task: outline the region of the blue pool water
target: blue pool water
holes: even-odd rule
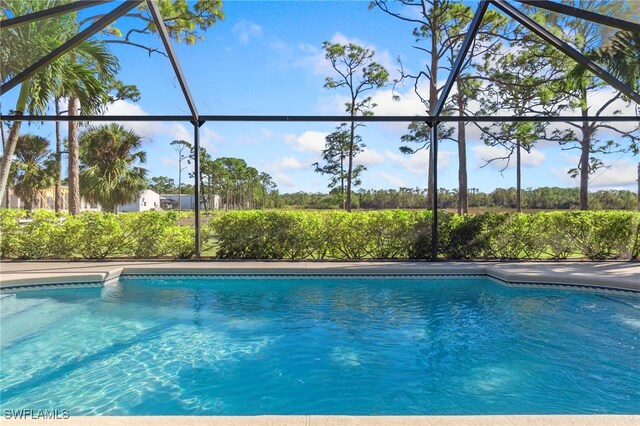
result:
[[[71,415],[108,415],[401,414],[640,413],[640,297],[528,288],[508,288],[484,279],[348,278],[312,279],[276,278],[210,278],[152,280],[122,279],[120,284],[101,288],[34,291],[2,296],[0,325],[1,361],[0,375],[1,409],[67,409]]]

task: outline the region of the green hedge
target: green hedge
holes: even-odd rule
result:
[[[103,259],[110,256],[141,258],[171,257],[188,258],[194,254],[195,236],[193,228],[177,226],[177,213],[154,212],[113,214],[109,213],[87,212],[75,216],[67,215],[57,216],[54,212],[41,210],[36,211],[31,214],[28,221],[18,222],[27,218],[26,211],[11,209],[1,209],[0,214],[0,256],[4,258],[29,259],[54,258],[68,259],[72,258]]]
[[[431,254],[432,212],[394,210],[347,213],[342,211],[320,212],[288,211],[246,211],[230,212],[212,220],[210,232],[217,236],[217,257],[225,259],[429,259]],[[640,255],[640,239],[638,235],[639,213],[622,211],[555,212],[530,214],[489,213],[463,216],[444,213],[439,214],[439,239],[438,248],[440,255],[447,259],[564,259],[570,257],[586,258],[594,260],[611,259],[637,259]]]
[[[203,230],[202,237],[205,254],[226,259],[430,259],[432,215],[427,211],[391,210],[349,213],[342,211],[317,212],[299,211],[241,211],[225,213],[213,218]],[[444,213],[439,214],[439,254],[446,259],[564,259],[568,258],[609,259],[638,259],[640,255],[640,238],[638,232],[640,213],[619,211],[573,212],[524,214],[490,213],[463,216]],[[20,222],[28,216],[23,210],[1,209],[0,214],[0,257],[17,259],[68,258],[101,259],[107,257],[156,258],[161,257],[188,258],[193,256],[195,235],[193,227],[177,225],[177,213],[150,212],[117,214],[88,212],[75,216],[58,216],[48,211],[35,211],[29,215],[30,221]]]

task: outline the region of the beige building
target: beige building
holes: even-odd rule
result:
[[[55,210],[55,187],[51,187],[39,191],[32,209],[35,209]],[[1,206],[4,208],[25,208],[24,202],[17,196],[13,192],[12,188],[8,188],[8,192],[9,196],[7,201],[6,193],[2,200]],[[101,211],[101,206],[97,204],[91,204],[82,197],[80,208],[81,211]],[[61,187],[62,199],[61,210],[68,210],[68,187],[64,186]]]

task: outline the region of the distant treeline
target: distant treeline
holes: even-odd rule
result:
[[[342,207],[342,197],[338,188],[328,193],[319,193],[301,192],[280,194],[268,175],[264,173],[253,173],[253,179],[239,179],[235,177],[237,173],[220,173],[216,175],[234,177],[226,180],[211,180],[205,175],[203,181],[203,193],[221,195],[225,208],[227,199],[251,200],[251,202],[228,203],[228,209],[239,210],[241,206],[260,209],[283,208],[314,209],[338,209]],[[382,209],[427,209],[427,189],[415,188],[400,188],[396,189],[367,190],[361,189],[352,193],[352,208],[357,209],[373,210]],[[571,210],[580,208],[580,188],[543,187],[522,189],[523,209],[534,210]],[[637,196],[633,191],[609,189],[589,193],[589,206],[591,210],[637,210]],[[489,193],[481,192],[476,188],[469,188],[469,209],[516,209],[516,188],[506,188],[498,188]],[[161,194],[177,193],[178,189],[173,179],[161,176],[149,180],[148,187]],[[438,195],[439,208],[456,210],[458,205],[458,190],[440,188]],[[192,184],[183,184],[180,192],[184,194],[193,194],[194,190]]]
[[[360,190],[354,193],[352,203],[355,209],[423,209],[427,207],[426,190],[417,188],[401,188],[397,190],[393,189],[383,190]],[[533,189],[529,188],[522,191],[523,209],[567,210],[579,208],[579,188],[542,187]],[[300,192],[281,194],[277,197],[276,206],[281,207],[309,209],[327,209],[340,208],[341,198],[339,192],[335,191],[329,194]],[[589,204],[591,210],[635,210],[637,206],[637,197],[634,192],[626,190],[601,190],[589,194]],[[516,188],[500,188],[488,193],[481,192],[473,187],[469,189],[469,208],[474,209],[488,208],[509,209],[516,209]],[[439,192],[438,207],[446,209],[457,209],[457,191],[440,188]]]

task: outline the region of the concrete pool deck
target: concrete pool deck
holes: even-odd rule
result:
[[[80,261],[76,262],[60,261],[2,261],[0,265],[0,289],[8,290],[37,285],[48,285],[77,283],[99,285],[122,276],[133,275],[183,274],[192,275],[221,274],[251,274],[270,275],[291,274],[320,275],[325,274],[370,275],[485,275],[508,283],[534,285],[572,285],[574,289],[602,288],[640,292],[640,262],[589,262],[585,261],[539,262],[380,262],[324,262],[302,261],[298,262],[246,261],[173,261],[104,261],[100,262]]]

